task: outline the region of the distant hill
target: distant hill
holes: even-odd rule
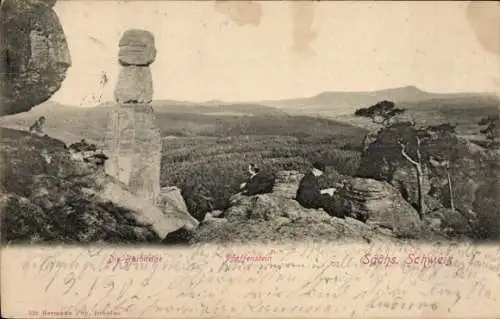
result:
[[[226,115],[254,116],[261,115],[284,115],[288,113],[284,110],[281,110],[273,107],[252,103],[233,103],[218,101],[217,100],[205,102],[191,102],[167,100],[157,100],[152,102],[152,105],[157,113],[175,113],[198,114],[204,114],[211,115],[215,114]]]
[[[486,93],[437,93],[425,92],[414,86],[406,86],[397,88],[375,91],[343,92],[324,92],[311,97],[273,101],[261,101],[257,103],[287,110],[306,113],[320,113],[324,115],[337,114],[348,114],[359,108],[369,106],[383,100],[390,100],[399,103],[413,104],[430,100],[454,100],[482,98],[492,97],[492,94]]]
[[[355,109],[372,105],[382,100],[392,100],[400,107],[406,108],[409,114],[420,124],[434,124],[448,122],[457,124],[459,132],[464,135],[477,134],[477,122],[481,117],[498,113],[500,104],[499,96],[487,93],[436,93],[426,92],[414,86],[406,86],[397,88],[368,92],[324,92],[311,97],[271,101],[231,102],[216,100],[201,102],[166,100],[153,101],[152,104],[159,119],[159,124],[169,135],[213,135],[217,132],[226,131],[228,127],[234,127],[237,122],[240,128],[250,126],[254,129],[242,129],[255,133],[257,127],[264,130],[260,134],[274,130],[266,129],[266,125],[276,128],[283,125],[296,134],[297,130],[289,125],[293,120],[286,115],[308,116],[307,120],[294,122],[300,132],[304,124],[313,125],[309,117],[332,119],[336,121],[333,125],[339,127],[341,122],[369,129],[373,126],[369,120],[353,117]],[[61,128],[64,132],[53,132],[60,140],[74,139],[73,133],[88,135],[87,139],[100,138],[100,127],[105,121],[108,103],[92,108],[75,108],[49,101],[34,108],[29,112],[0,118],[0,125],[16,128],[24,128],[42,114],[50,118],[48,128]],[[92,130],[83,128],[82,126],[94,127]],[[255,117],[252,121],[247,117]]]
[[[279,108],[293,114],[300,115],[319,116],[333,119],[365,128],[373,128],[372,123],[368,119],[354,117],[353,113],[358,108],[370,106],[382,100],[390,100],[396,103],[398,107],[407,108],[407,113],[422,125],[450,122],[458,125],[458,131],[462,134],[476,134],[478,130],[477,123],[481,117],[496,114],[500,111],[500,96],[490,93],[433,93],[423,91],[414,86],[406,86],[398,88],[369,92],[324,92],[312,97],[274,101],[261,101],[257,103]]]
[[[431,98],[431,94],[423,91],[413,86],[408,86],[404,87],[377,91],[339,92],[323,92],[311,97],[288,99],[276,101],[262,101],[258,103],[279,108],[290,110],[308,112],[334,112],[338,114],[347,113],[354,109],[375,103],[384,99],[396,101],[419,101]]]
[[[156,111],[156,123],[160,127],[163,136],[196,136],[229,137],[246,135],[273,136],[291,136],[301,138],[335,138],[340,145],[358,143],[364,134],[365,130],[348,124],[328,119],[305,116],[291,116],[281,111],[270,107],[260,106],[253,107],[249,104],[232,104],[228,106],[216,107],[193,105],[176,106],[162,101],[155,101],[153,105]],[[78,141],[83,138],[95,143],[100,144],[107,126],[111,108],[104,106],[85,108],[69,107],[54,103],[48,103],[36,107],[28,112],[0,118],[0,126],[16,129],[25,130],[40,116],[44,115],[47,119],[45,132],[50,136],[71,143]]]

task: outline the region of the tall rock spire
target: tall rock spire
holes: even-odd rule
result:
[[[107,138],[107,146],[110,157],[106,164],[106,173],[126,184],[133,193],[155,205],[160,191],[160,171],[162,146],[160,132],[155,123],[155,117],[153,109],[150,104],[153,98],[153,89],[152,76],[149,67],[155,60],[156,52],[153,34],[148,31],[133,29],[125,32],[119,42],[119,51],[118,58],[122,68],[119,75],[114,92],[115,100],[118,104],[111,113]]]

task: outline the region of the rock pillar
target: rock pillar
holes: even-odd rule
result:
[[[154,37],[149,31],[132,29],[125,32],[119,43],[119,61],[122,66],[115,89],[114,94],[117,105],[111,112],[107,138],[107,152],[110,158],[106,163],[106,173],[127,185],[131,192],[155,205],[160,191],[160,171],[162,146],[160,132],[155,123],[155,116],[151,103],[153,96],[152,76],[149,67],[155,60],[156,53]]]
[[[56,0],[2,0],[0,7],[0,116],[26,112],[35,106],[49,99],[54,93],[58,91],[66,77],[66,71],[71,65],[71,58],[64,32],[57,15],[53,8]]]

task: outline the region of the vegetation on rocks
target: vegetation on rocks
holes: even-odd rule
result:
[[[483,148],[457,135],[454,124],[446,123],[437,125],[419,126],[415,120],[394,121],[397,115],[404,113],[403,108],[394,113],[394,103],[378,103],[368,108],[356,111],[356,115],[372,118],[375,123],[377,117],[383,117],[382,127],[369,133],[371,140],[362,157],[356,176],[387,181],[397,187],[406,199],[418,209],[421,221],[441,206],[451,209],[442,218],[450,220],[455,213],[461,214],[463,222],[470,226],[473,237],[483,239],[498,236],[498,228],[500,212],[495,205],[486,206],[498,200],[499,153],[492,148]],[[491,122],[485,120],[479,123],[485,125]],[[441,204],[435,205],[436,200]],[[480,131],[486,132],[487,128]]]
[[[1,239],[3,243],[50,242],[80,243],[91,242],[154,242],[160,240],[151,227],[137,222],[131,211],[107,203],[97,202],[92,195],[85,192],[85,188],[97,188],[95,172],[72,161],[64,144],[54,139],[32,135],[25,132],[6,129],[0,129],[0,138],[1,170],[2,174],[0,187]],[[50,164],[42,155],[43,149],[50,157]]]

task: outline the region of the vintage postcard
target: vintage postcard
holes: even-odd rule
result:
[[[5,318],[500,318],[500,115],[500,3],[496,1],[286,1],[2,0],[0,10],[1,39],[0,162],[1,264],[1,316]]]

